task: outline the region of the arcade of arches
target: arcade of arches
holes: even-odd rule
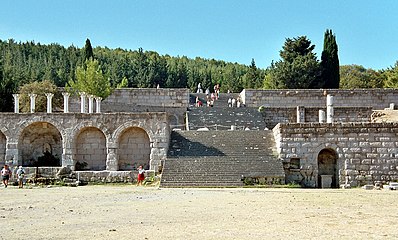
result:
[[[0,164],[7,164],[13,167],[20,165],[28,167],[32,166],[51,166],[68,167],[75,171],[76,165],[85,166],[79,170],[96,171],[127,171],[134,170],[140,165],[147,169],[156,171],[166,157],[170,132],[168,117],[167,113],[130,113],[86,114],[78,113],[62,114],[54,113],[50,114],[40,113],[32,114],[2,114],[0,121]]]

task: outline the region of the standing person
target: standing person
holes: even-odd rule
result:
[[[5,187],[6,188],[7,188],[9,180],[12,175],[12,174],[11,170],[10,170],[8,165],[4,165],[3,169],[1,171],[2,181]]]
[[[21,167],[23,166],[19,166],[19,167],[16,173],[18,178],[18,184],[19,188],[23,188],[23,183],[25,172],[23,168]]]
[[[143,185],[142,184],[142,183],[145,178],[145,171],[142,166],[139,166],[138,171],[137,182],[137,186]]]

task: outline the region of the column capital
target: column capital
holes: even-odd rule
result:
[[[95,96],[94,99],[95,97],[96,101],[101,101],[102,99],[102,97],[99,97]]]
[[[29,97],[34,98],[38,95],[36,94],[31,93],[33,94],[28,94]]]
[[[55,95],[52,93],[45,93],[45,97],[46,96],[49,98],[53,97]]]
[[[70,96],[70,93],[66,92],[62,92],[62,95],[68,97]]]
[[[11,95],[15,98],[18,98],[20,94],[13,94]]]
[[[86,97],[87,95],[87,93],[83,92],[79,92],[79,95],[82,97]]]

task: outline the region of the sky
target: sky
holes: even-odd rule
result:
[[[319,60],[323,47],[323,39],[326,29],[333,29],[339,49],[340,65],[356,64],[379,70],[393,66],[398,59],[398,0],[392,0],[267,0],[88,0],[1,0],[0,9],[0,40],[14,39],[19,42],[32,41],[44,44],[57,43],[67,47],[71,45],[83,47],[88,37],[93,46],[136,50],[141,47],[145,50],[176,56],[199,57],[240,63],[249,65],[253,57],[257,66],[263,68],[280,59],[279,53],[286,39],[305,36],[316,46],[315,50]]]

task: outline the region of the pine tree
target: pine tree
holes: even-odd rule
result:
[[[325,33],[323,50],[321,58],[321,68],[322,72],[321,77],[323,84],[323,88],[339,88],[340,82],[339,63],[338,52],[338,48],[335,36],[332,32],[332,30],[327,29]]]

